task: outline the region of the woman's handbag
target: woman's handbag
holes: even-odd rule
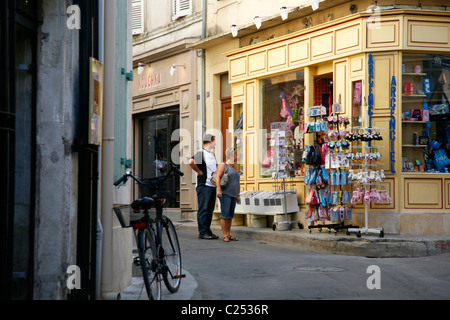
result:
[[[229,166],[225,165],[225,169],[220,181],[220,184],[221,188],[226,188],[229,182],[228,167]],[[217,171],[212,173],[211,178],[210,180],[212,184],[217,185],[216,183],[216,179]]]

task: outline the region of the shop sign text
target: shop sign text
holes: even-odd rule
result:
[[[395,170],[395,146],[394,148],[396,137],[396,120],[395,116],[396,102],[396,97],[397,85],[396,80],[394,75],[392,78],[391,84],[390,103],[390,159],[391,173],[396,173]]]
[[[161,85],[162,81],[162,78],[160,73],[150,73],[138,80],[138,89],[140,90],[144,90],[152,88]]]
[[[373,93],[374,83],[374,67],[373,58],[371,54],[369,56],[369,77],[368,82],[369,86],[368,107],[369,128],[370,127],[372,126],[372,122],[374,97]]]

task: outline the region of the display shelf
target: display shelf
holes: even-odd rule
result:
[[[401,74],[404,76],[425,76],[428,74],[424,73],[408,73],[406,72]]]
[[[284,200],[283,205],[283,212],[285,216],[285,222],[274,222],[272,228],[276,230],[284,231],[291,230],[293,224],[297,224],[301,228],[303,227],[299,221],[288,221],[288,214],[291,210],[287,206],[288,201],[287,199],[294,194],[295,202],[297,202],[297,206],[294,212],[298,211],[297,193],[293,190],[287,190],[286,188],[288,184],[294,188],[295,185],[292,179],[295,177],[293,147],[293,134],[291,130],[291,126],[286,122],[274,122],[270,124],[271,131],[267,138],[269,142],[268,144],[271,148],[269,152],[270,154],[269,159],[271,176],[274,182],[275,194]]]
[[[402,145],[402,147],[411,148],[425,148],[428,146],[426,145],[419,145],[405,144],[406,145]]]
[[[365,227],[359,228],[348,228],[347,234],[354,233],[359,238],[364,234],[377,234],[381,237],[384,237],[384,228],[369,228],[369,207],[372,200],[368,201],[366,199],[367,195],[373,191],[373,187],[379,186],[382,181],[385,177],[384,174],[379,176],[379,180],[373,179],[372,181],[370,177],[371,173],[375,173],[375,169],[369,169],[369,167],[381,165],[381,163],[370,163],[370,160],[366,157],[362,163],[357,163],[362,165],[362,167],[359,171],[359,173],[352,173],[352,181],[355,186],[360,186],[353,194],[352,200],[352,204],[355,204],[360,201],[363,201],[365,210],[364,211],[365,223]],[[378,130],[374,127],[364,128],[358,127],[354,127],[353,130],[363,130],[366,132],[371,132],[374,130]],[[365,147],[369,148],[373,148],[373,146],[370,146],[371,141],[365,141]],[[358,189],[364,191],[364,195],[354,196],[359,193]],[[363,181],[364,174],[366,178]]]
[[[402,97],[415,98],[424,98],[428,96],[424,94],[404,94],[403,92]]]
[[[426,121],[413,121],[403,120],[402,123],[405,124],[424,124],[428,122]]]

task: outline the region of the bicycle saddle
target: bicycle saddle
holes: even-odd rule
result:
[[[132,208],[137,211],[143,210],[147,210],[152,208],[153,206],[154,208],[154,201],[153,199],[148,197],[143,197],[145,198],[139,199],[137,200],[132,203]]]

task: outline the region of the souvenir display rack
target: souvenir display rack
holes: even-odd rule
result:
[[[351,130],[355,131],[348,135],[346,139],[353,141],[362,141],[366,144],[358,147],[361,151],[349,157],[355,167],[357,164],[361,165],[361,169],[354,169],[350,171],[350,177],[353,183],[356,188],[353,192],[351,203],[355,205],[360,202],[364,202],[365,227],[361,228],[348,228],[348,234],[354,232],[359,239],[364,234],[374,233],[379,235],[379,237],[384,237],[384,228],[369,228],[368,224],[369,207],[371,203],[383,204],[392,202],[386,190],[380,190],[377,186],[385,179],[384,170],[376,170],[377,166],[382,165],[381,161],[381,154],[377,151],[380,146],[372,145],[371,142],[375,140],[383,140],[378,127],[355,127]]]
[[[333,228],[335,234],[342,229],[355,228],[355,226],[345,224],[345,220],[351,220],[352,209],[350,205],[351,196],[351,180],[348,179],[349,173],[349,163],[346,152],[350,146],[349,141],[344,140],[347,133],[346,129],[349,124],[349,120],[345,117],[341,117],[334,113],[327,117],[325,108],[321,106],[319,107],[313,107],[308,110],[308,116],[314,120],[305,126],[305,133],[315,133],[315,144],[307,147],[304,154],[305,162],[309,167],[305,175],[305,184],[310,186],[304,203],[310,207],[305,214],[308,221],[308,227],[310,234],[312,229],[316,228],[321,232],[323,228],[328,228],[329,234]]]
[[[298,221],[289,221],[288,217],[287,198],[288,195],[293,194],[297,195],[297,190],[287,190],[286,187],[289,186],[294,187],[293,177],[295,176],[294,158],[294,154],[293,150],[294,146],[293,135],[289,122],[276,122],[271,124],[271,134],[268,136],[270,149],[270,166],[271,176],[274,182],[273,184],[276,194],[282,195],[284,199],[283,204],[283,209],[285,217],[285,222],[274,221],[273,226],[273,230],[277,229],[281,231],[291,230],[293,224],[297,224],[301,230],[304,226]]]

